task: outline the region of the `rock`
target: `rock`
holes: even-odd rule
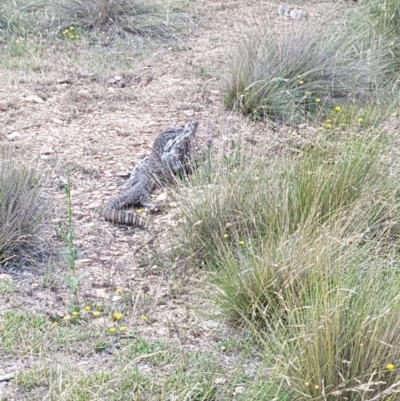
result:
[[[161,194],[156,197],[156,201],[165,201],[168,197],[168,196],[167,192],[162,192]]]
[[[21,135],[19,132],[12,132],[7,135],[7,139],[10,141],[14,141],[18,139]]]
[[[48,155],[54,153],[54,149],[47,145],[45,145],[41,148],[40,153],[43,155]]]
[[[188,117],[193,117],[195,113],[194,114],[194,110],[188,110],[184,111],[184,114]]]

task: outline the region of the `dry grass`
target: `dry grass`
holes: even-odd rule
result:
[[[175,14],[168,4],[164,4],[156,0],[149,1],[137,0],[91,0],[87,1],[79,0],[59,0],[55,2],[54,9],[55,18],[62,30],[71,26],[78,26],[86,29],[112,27],[132,34],[148,36],[164,36],[169,34],[177,28]]]
[[[0,162],[0,262],[12,261],[16,258],[21,256],[28,257],[33,257],[37,250],[37,246],[41,244],[42,240],[39,235],[41,228],[42,228],[49,210],[48,202],[46,196],[41,187],[39,175],[31,167],[19,164],[13,160],[12,152],[1,148]]]

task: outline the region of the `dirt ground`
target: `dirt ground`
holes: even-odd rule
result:
[[[121,296],[115,293],[116,288],[129,289],[135,299],[138,329],[146,337],[177,339],[182,344],[199,348],[205,347],[228,329],[212,318],[213,306],[201,295],[202,273],[186,275],[183,267],[169,258],[166,228],[174,223],[174,203],[169,191],[154,193],[165,207],[164,213],[150,217],[158,231],[157,238],[145,230],[115,226],[104,221],[100,214],[102,203],[112,196],[123,181],[117,174],[130,171],[137,161],[149,152],[155,135],[166,128],[180,126],[192,118],[199,120],[198,143],[200,149],[209,137],[219,144],[242,135],[256,148],[259,141],[270,142],[270,151],[282,145],[289,134],[285,129],[272,131],[266,123],[254,122],[235,111],[227,110],[223,103],[223,85],[230,61],[228,54],[247,32],[261,26],[268,19],[284,29],[290,24],[302,24],[277,15],[277,4],[258,0],[226,1],[203,0],[195,6],[202,11],[201,26],[191,28],[191,33],[170,44],[160,46],[129,72],[111,71],[106,81],[79,72],[79,66],[73,71],[64,68],[61,61],[59,72],[52,74],[22,74],[16,78],[16,71],[0,71],[0,142],[11,142],[29,158],[37,160],[38,167],[46,176],[46,191],[55,201],[50,240],[55,250],[63,246],[56,232],[57,221],[65,221],[65,196],[62,187],[69,169],[72,188],[72,205],[77,247],[82,254],[77,262],[79,269],[87,272],[80,292],[85,300],[119,302]],[[64,315],[70,295],[62,281],[56,292],[40,286],[41,278],[27,269],[12,274],[12,279],[18,281],[24,296],[25,308],[37,308],[52,314]],[[311,18],[318,16],[318,4],[301,7],[310,13]],[[56,262],[54,275],[64,276],[68,267]],[[7,297],[0,299],[0,311],[8,309]],[[148,317],[145,323],[138,318],[144,314]]]

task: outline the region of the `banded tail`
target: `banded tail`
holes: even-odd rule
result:
[[[151,224],[145,219],[132,212],[124,210],[118,210],[115,206],[115,201],[113,200],[108,201],[103,208],[103,216],[105,220],[113,223],[126,225],[144,228],[150,228]]]

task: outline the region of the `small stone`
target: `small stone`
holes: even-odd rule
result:
[[[156,201],[164,201],[168,198],[168,194],[166,192],[162,192],[161,194],[157,196]]]
[[[195,113],[194,114],[194,110],[188,110],[184,111],[184,114],[188,117],[193,117]]]
[[[122,79],[122,77],[120,76],[116,76],[114,77],[115,81],[118,81]]]
[[[112,298],[112,301],[115,302],[120,302],[122,299],[122,297],[118,295],[114,295]]]
[[[227,380],[226,378],[216,378],[215,380],[215,384],[220,385],[222,385],[226,384]]]
[[[54,153],[54,149],[49,146],[45,145],[41,148],[40,153],[43,155],[48,155]]]
[[[39,288],[39,284],[37,283],[32,283],[31,286],[32,289],[38,289]]]
[[[7,139],[10,141],[14,141],[20,137],[22,135],[18,132],[12,132],[7,135]]]

